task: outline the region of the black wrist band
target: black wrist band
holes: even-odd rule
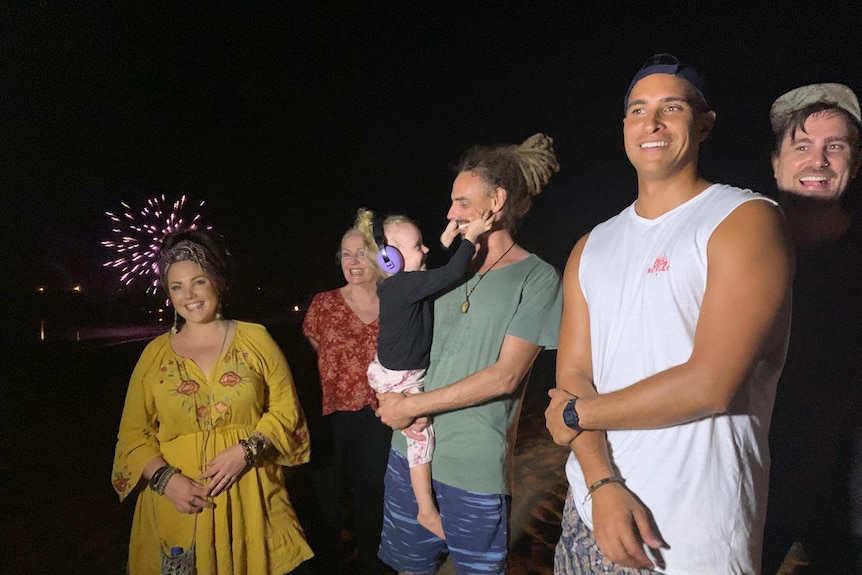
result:
[[[156,470],[151,477],[148,483],[150,488],[155,491],[159,481],[161,477],[170,467],[169,465],[164,465]]]

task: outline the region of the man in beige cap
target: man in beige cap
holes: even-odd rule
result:
[[[793,314],[789,352],[778,387],[770,432],[772,462],[764,548],[763,575],[774,575],[794,541],[801,545],[810,564],[804,573],[859,574],[859,525],[854,538],[851,527],[853,514],[859,523],[859,493],[855,493],[856,510],[852,515],[851,475],[854,459],[858,470],[862,416],[862,223],[852,206],[853,194],[847,192],[860,167],[860,107],[856,95],[847,86],[831,83],[802,86],[776,99],[770,110],[771,125],[777,141],[771,158],[780,204],[785,212],[798,254],[793,290]],[[858,479],[853,489],[860,490]]]

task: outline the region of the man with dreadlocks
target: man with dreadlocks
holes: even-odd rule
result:
[[[768,470],[767,432],[776,386],[787,348],[793,266],[789,237],[776,202],[751,191],[708,182],[698,172],[699,145],[710,133],[716,117],[703,96],[703,79],[698,70],[662,53],[650,59],[632,79],[624,101],[623,137],[626,153],[637,173],[637,198],[630,206],[583,237],[572,250],[564,275],[564,311],[557,361],[557,389],[552,389],[545,421],[557,444],[571,447],[566,469],[569,485],[555,560],[555,574],[654,573],[711,575],[759,573]]]
[[[560,274],[550,265],[517,244],[513,237],[517,225],[529,210],[532,200],[559,168],[550,138],[538,133],[519,145],[475,146],[465,152],[457,166],[448,217],[464,235],[470,222],[492,212],[492,228],[478,237],[476,251],[466,278],[435,300],[433,341],[424,394],[380,394],[378,416],[394,429],[408,428],[418,418],[433,416],[437,440],[433,471],[433,482],[446,539],[437,538],[417,523],[417,503],[411,488],[404,435],[395,433],[385,481],[384,522],[379,558],[403,574],[435,574],[447,552],[459,572],[505,574],[508,542],[509,445],[531,366],[541,350],[556,348],[561,312]]]

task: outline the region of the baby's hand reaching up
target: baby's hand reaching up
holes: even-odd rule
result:
[[[440,239],[441,245],[446,248],[450,247],[454,239],[458,234],[457,226],[457,222],[454,220],[450,220],[447,225],[443,233],[441,234]]]
[[[464,236],[465,238],[475,244],[479,235],[490,230],[493,224],[493,212],[489,210],[489,211],[483,213],[477,218],[473,220],[469,223]]]

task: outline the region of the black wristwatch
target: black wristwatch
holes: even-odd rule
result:
[[[583,431],[579,423],[579,417],[575,407],[578,397],[569,400],[562,411],[564,423],[571,429],[578,431]]]

